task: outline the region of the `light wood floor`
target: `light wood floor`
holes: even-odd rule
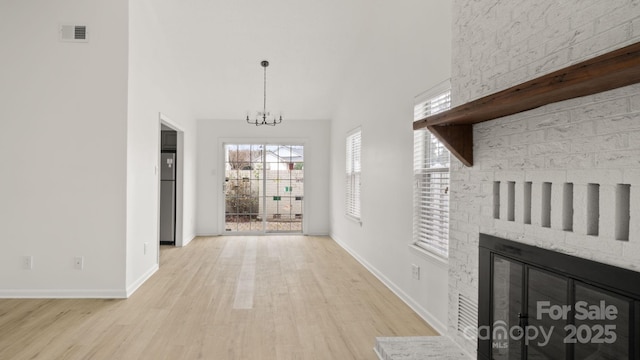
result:
[[[302,359],[377,359],[372,349],[377,336],[413,336],[436,335],[435,331],[412,311],[332,240],[326,237],[280,236],[259,237],[219,237],[194,239],[186,248],[162,247],[160,270],[127,300],[0,300],[0,359]]]

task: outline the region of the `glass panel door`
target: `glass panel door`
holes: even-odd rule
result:
[[[620,360],[629,359],[630,350],[630,327],[631,311],[630,300],[618,295],[580,283],[576,283],[575,290],[575,325],[567,336],[567,340],[575,344],[575,359],[589,359]]]
[[[521,325],[522,302],[523,286],[523,265],[510,260],[495,255],[493,265],[493,312],[492,345],[493,359],[502,359],[506,360],[513,359],[520,359],[522,355],[522,345],[519,338],[520,334],[518,329]],[[515,329],[519,333],[513,334],[511,329]]]
[[[266,232],[302,232],[303,194],[304,176],[304,155],[302,146],[276,145],[266,145],[266,201]]]
[[[263,231],[263,223],[261,217],[260,197],[262,192],[263,145],[235,144],[225,146],[225,231],[230,232],[256,232]]]
[[[568,279],[554,274],[528,266],[528,283],[527,287],[528,299],[528,316],[527,320],[528,332],[527,359],[566,359],[565,327],[569,319]]]
[[[225,232],[246,232],[250,233],[265,232],[302,232],[304,189],[304,147],[300,145],[294,145],[231,144],[225,146]]]

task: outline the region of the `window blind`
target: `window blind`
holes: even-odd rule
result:
[[[361,130],[356,130],[348,135],[346,141],[346,214],[359,220],[361,215],[360,211],[361,167]]]
[[[420,247],[444,257],[448,257],[449,221],[449,179],[450,153],[435,136],[425,129],[414,130],[414,244]],[[451,101],[450,90],[446,90],[419,103],[414,108],[414,120],[418,120],[450,108]]]
[[[414,110],[414,121],[420,120],[428,116],[441,112],[450,108],[451,106],[451,94],[450,90],[446,90],[430,98],[415,105]]]

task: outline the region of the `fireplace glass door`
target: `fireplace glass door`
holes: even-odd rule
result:
[[[585,360],[640,360],[640,273],[562,254],[501,239],[491,238],[485,242],[481,236],[480,258],[478,358],[503,360],[520,359],[536,360],[540,359]]]
[[[567,340],[574,343],[575,359],[583,359],[624,360],[629,359],[629,344],[630,336],[629,332],[630,306],[630,299],[578,282],[575,286],[576,313],[575,327],[567,335]]]
[[[500,360],[521,359],[587,359],[618,360],[629,359],[629,325],[631,300],[619,295],[571,279],[567,277],[510,259],[494,255],[493,260],[493,272],[492,311],[493,323],[491,331],[492,343],[492,359]]]
[[[569,314],[561,313],[564,305],[568,304],[568,280],[555,274],[528,266],[527,285],[527,318],[526,325],[528,334],[525,340],[528,359],[566,359],[566,345],[564,341],[564,329],[568,322]],[[549,308],[554,310],[546,312]],[[556,309],[561,309],[559,313]]]
[[[546,309],[557,309],[568,303],[568,279],[495,254],[493,262],[493,312],[492,341],[492,358],[497,360],[524,359],[566,359],[566,346],[564,342],[564,329],[568,322],[568,316],[557,315],[546,316]],[[537,311],[542,306],[542,313]]]
[[[523,265],[517,262],[512,261],[495,255],[493,267],[493,315],[494,321],[493,326],[492,337],[494,342],[493,351],[493,358],[498,360],[521,359],[523,347],[521,341],[510,335],[510,329],[519,326],[522,318],[522,299],[523,289],[522,285],[523,269]]]

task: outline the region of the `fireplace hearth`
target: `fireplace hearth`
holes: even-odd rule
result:
[[[478,359],[640,359],[640,273],[480,233],[479,264],[479,278]]]

